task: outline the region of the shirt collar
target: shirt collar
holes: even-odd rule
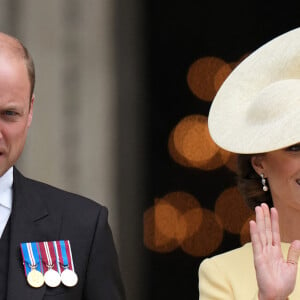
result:
[[[2,195],[6,193],[12,189],[13,181],[13,167],[11,167],[7,172],[0,177],[0,195]],[[10,209],[11,209],[12,205],[12,201],[11,201],[10,197],[2,197],[4,198],[0,199],[0,204]]]

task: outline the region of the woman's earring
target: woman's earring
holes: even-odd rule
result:
[[[264,174],[262,174],[264,173],[260,174],[261,178],[262,188],[264,192],[267,192],[268,191],[268,187],[266,183],[266,179],[264,178]]]

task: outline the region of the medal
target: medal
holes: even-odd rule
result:
[[[61,282],[61,278],[58,272],[51,268],[50,268],[45,272],[44,277],[44,279],[47,286],[51,287],[55,287],[59,286]]]
[[[40,242],[39,244],[41,252],[42,260],[44,264],[45,268],[49,269],[44,273],[44,279],[47,286],[52,287],[56,287],[60,285],[61,281],[60,275],[58,271],[58,265],[56,264],[57,260],[56,254],[54,249],[53,242]]]
[[[60,241],[56,242],[58,257],[60,262],[61,268],[65,269],[61,272],[61,280],[64,285],[68,287],[72,287],[76,285],[78,281],[78,277],[76,273],[75,273],[72,255],[70,243],[67,239],[67,241]]]
[[[37,269],[32,268],[32,270],[28,273],[27,277],[27,281],[30,286],[35,288],[39,288],[39,287],[43,286],[44,282],[44,278],[43,274],[39,271],[35,270]]]
[[[43,269],[42,264],[40,258],[40,254],[39,250],[38,245],[37,243],[22,243],[21,245],[21,249],[23,257],[24,264],[25,274],[26,275],[28,284],[32,287],[37,288],[43,286],[44,282]]]
[[[72,287],[76,285],[78,281],[78,277],[76,273],[75,272],[71,270],[66,268],[61,274],[61,280],[64,285],[68,287]]]

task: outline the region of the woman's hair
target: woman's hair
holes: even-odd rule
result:
[[[256,172],[252,166],[251,161],[253,154],[238,154],[237,160],[238,168],[237,181],[238,187],[247,204],[250,208],[254,210],[255,206],[259,205],[264,202],[268,204],[270,208],[274,205],[272,200],[270,191],[265,192],[262,188],[261,178]]]

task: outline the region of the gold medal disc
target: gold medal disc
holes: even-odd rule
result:
[[[35,288],[39,288],[39,287],[43,286],[44,282],[44,278],[43,274],[39,271],[35,270],[37,269],[33,269],[28,273],[27,277],[27,281],[30,286]]]

